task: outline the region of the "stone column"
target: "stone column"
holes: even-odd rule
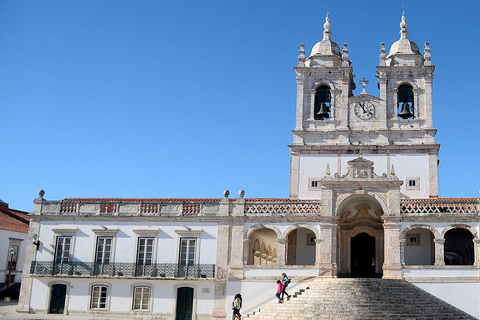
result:
[[[287,240],[282,238],[283,239],[277,239],[277,266],[285,266],[286,262],[286,244]]]
[[[296,199],[298,198],[299,188],[299,181],[300,161],[300,157],[298,153],[293,153],[292,151],[291,155],[290,166],[290,190],[289,197],[292,199]]]
[[[315,239],[315,266],[318,268],[322,267],[321,266],[321,254],[322,250],[321,249],[321,239]]]
[[[442,267],[445,266],[444,257],[444,247],[445,239],[434,239],[435,247],[435,263],[434,265],[438,267]]]
[[[474,265],[478,267],[480,266],[480,239],[473,239],[474,247]]]
[[[383,268],[383,278],[392,279],[401,279],[401,273],[402,267],[401,262],[400,239],[400,225],[399,218],[392,218],[385,219],[384,228],[384,247],[389,249],[385,251],[385,254]]]
[[[230,249],[230,264],[229,271],[231,277],[243,278],[244,254],[244,225],[242,221],[233,222],[231,233]]]

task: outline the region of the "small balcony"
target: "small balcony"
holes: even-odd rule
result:
[[[188,278],[192,279],[199,278],[214,278],[216,273],[216,266],[213,264],[200,264],[185,266],[177,264],[160,264],[140,265],[133,263],[117,263],[101,264],[77,261],[64,263],[59,263],[43,261],[32,261],[29,274],[37,276],[52,276],[75,277],[102,277],[137,278],[174,279],[183,279]]]

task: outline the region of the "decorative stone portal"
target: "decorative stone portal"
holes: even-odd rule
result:
[[[337,254],[340,265],[338,276],[343,277],[372,278],[375,277],[382,277],[382,267],[384,260],[384,238],[383,225],[381,217],[383,213],[380,204],[373,197],[366,195],[353,196],[344,201],[342,208],[342,214],[338,223],[339,227],[338,236],[339,237]]]

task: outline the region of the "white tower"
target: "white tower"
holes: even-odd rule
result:
[[[439,147],[434,138],[436,133],[432,121],[432,84],[434,67],[430,61],[430,50],[426,41],[424,57],[421,55],[416,44],[408,39],[407,24],[403,15],[400,25],[400,39],[392,45],[387,57],[384,43],[381,44],[380,65],[376,67],[380,93],[380,97],[375,97],[368,94],[366,88],[367,81],[362,79],[363,90],[359,95],[353,96],[352,92],[355,88],[353,70],[349,59],[347,46],[344,42],[342,52],[337,44],[332,41],[331,25],[327,14],[322,40],[314,46],[309,57],[305,58],[304,44],[301,44],[298,66],[294,68],[297,75],[297,109],[293,143],[289,146],[291,154],[290,198],[315,199],[321,198],[321,180],[325,175],[328,166],[328,170],[341,176],[347,174],[347,162],[356,158],[359,152],[365,158],[373,161],[376,173],[389,175],[393,167],[396,175],[403,183],[400,196],[406,198],[438,197],[438,180],[437,159]]]

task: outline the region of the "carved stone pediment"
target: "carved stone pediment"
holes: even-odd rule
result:
[[[371,207],[365,204],[360,204],[355,207],[356,211],[355,213],[349,212],[345,212],[342,217],[338,222],[342,224],[347,224],[363,222],[370,223],[379,223],[382,221],[381,217],[382,213],[378,211],[371,212]]]

